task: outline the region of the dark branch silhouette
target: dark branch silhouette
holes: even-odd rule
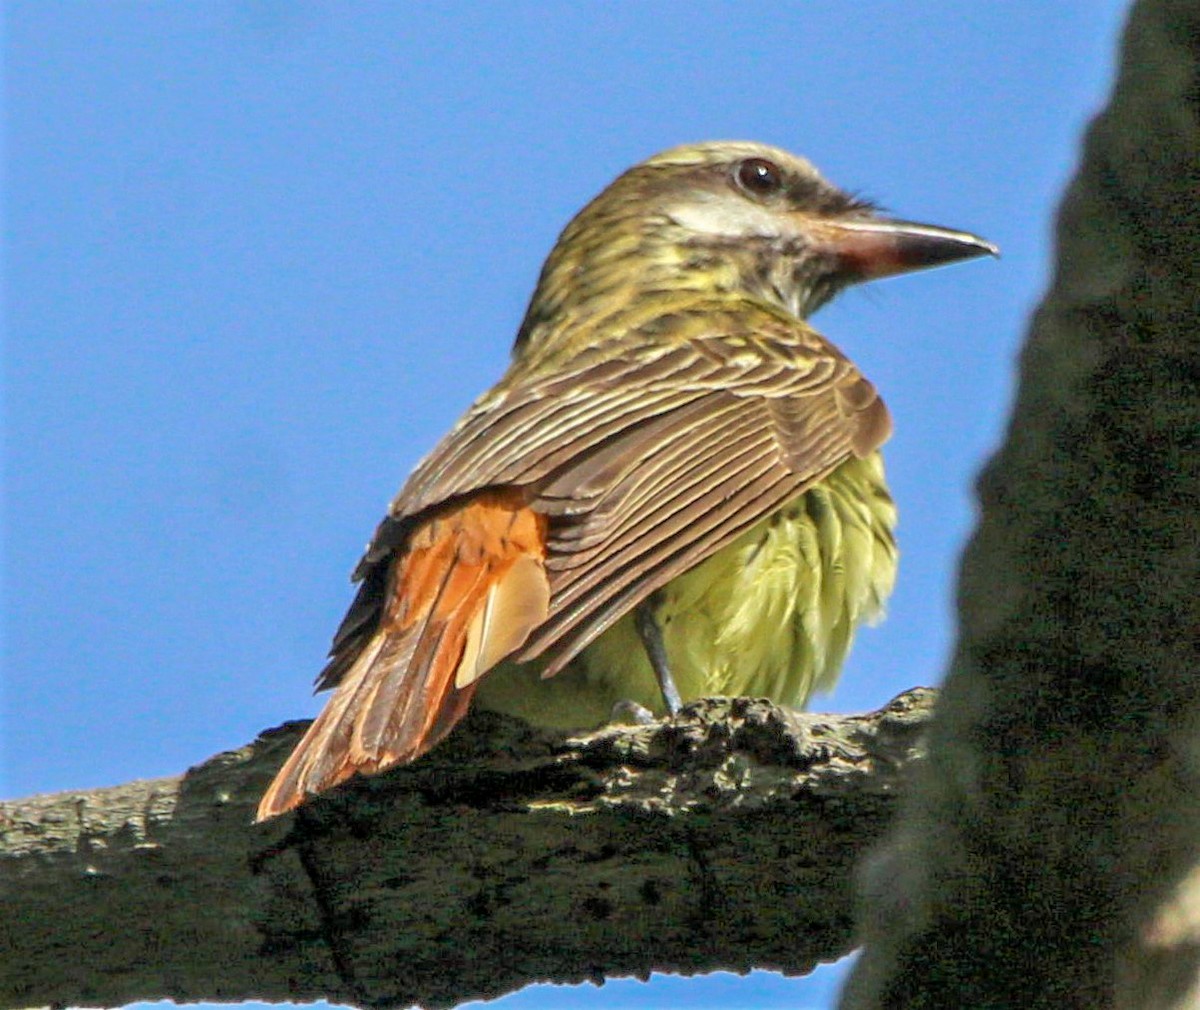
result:
[[[368,1006],[450,1006],[543,980],[573,982],[661,970],[685,973],[770,966],[798,974],[853,947],[851,865],[890,821],[904,770],[914,762],[934,693],[917,689],[875,714],[856,717],[798,715],[747,699],[690,704],[674,721],[643,727],[614,727],[576,738],[541,734],[514,720],[482,714],[416,765],[350,785],[267,824],[251,826],[257,799],[304,727],[293,723],[238,751],[222,754],[180,776],[80,794],[65,793],[0,805],[0,1007],[58,1004],[113,1006],[137,1000],[329,1000]]]

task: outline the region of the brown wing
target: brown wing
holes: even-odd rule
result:
[[[405,539],[415,519],[433,508],[490,487],[521,488],[534,511],[550,518],[545,562],[552,592],[548,617],[512,656],[520,661],[547,654],[552,674],[619,617],[680,572],[695,565],[851,456],[870,453],[890,434],[890,417],[873,387],[841,353],[805,324],[742,304],[737,311],[706,305],[661,317],[620,341],[590,347],[550,373],[512,369],[500,386],[480,399],[416,470],[389,509],[355,574],[365,582],[338,635],[320,686],[334,686],[378,619],[380,582],[389,556]]]

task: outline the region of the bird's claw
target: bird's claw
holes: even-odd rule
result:
[[[615,724],[636,725],[648,725],[654,723],[656,718],[649,709],[637,702],[630,699],[623,699],[614,703],[610,713],[610,722]]]

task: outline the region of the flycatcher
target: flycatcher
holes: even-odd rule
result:
[[[604,722],[616,702],[635,702],[658,714],[705,695],[754,695],[798,707],[835,680],[858,624],[879,615],[896,575],[895,508],[886,488],[879,448],[891,433],[890,417],[875,388],[843,353],[805,322],[813,312],[850,284],[997,252],[972,234],[889,219],[825,181],[807,161],[756,143],[722,142],[677,147],[622,174],[567,225],[546,262],[517,337],[509,369],[417,467],[392,503],[353,575],[361,587],[336,636],[317,687],[336,691],[265,793],[257,817],[274,816],[349,778],[414,760],[441,740],[474,703],[546,725],[580,728]]]

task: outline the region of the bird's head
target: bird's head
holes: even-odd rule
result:
[[[602,311],[603,302],[647,293],[681,290],[741,294],[767,301],[804,319],[847,285],[996,252],[996,246],[968,233],[881,217],[870,203],[851,196],[824,180],[810,163],[781,149],[750,142],[712,142],[675,147],[624,172],[570,222],[547,260],[518,341],[527,340],[565,313]]]

